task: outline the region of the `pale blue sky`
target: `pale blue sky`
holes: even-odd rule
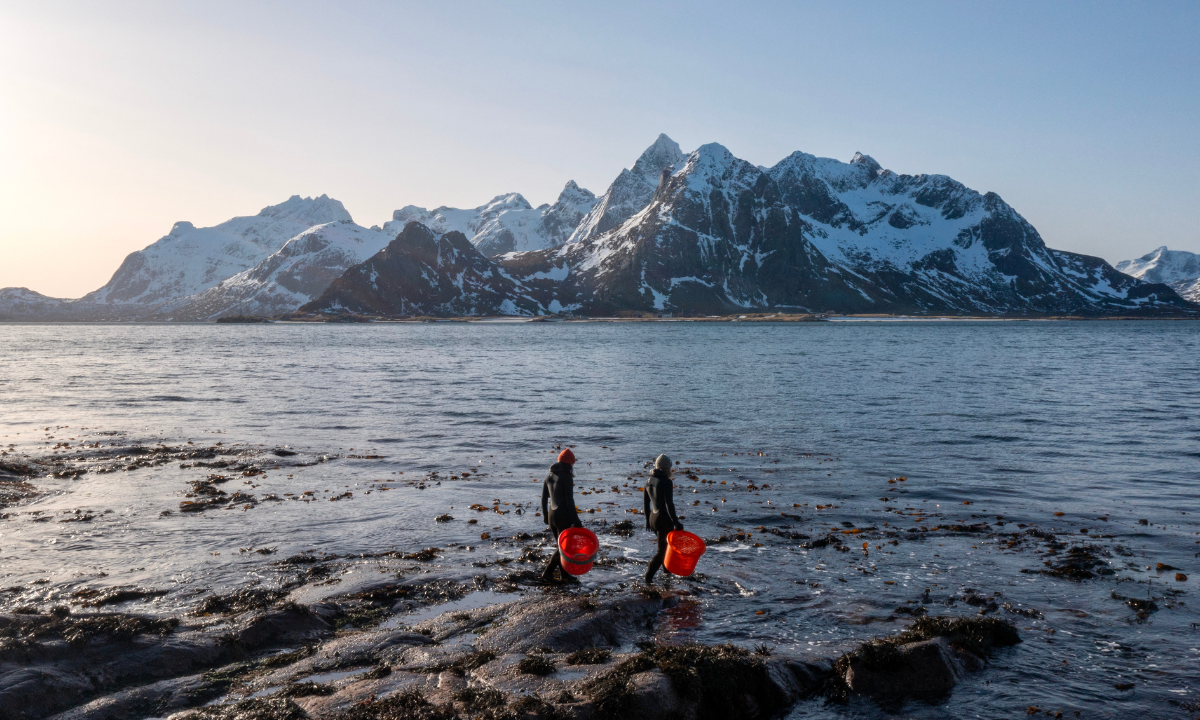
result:
[[[104,283],[126,253],[150,244],[180,219],[206,226],[300,194],[338,197],[361,225],[380,224],[403,204],[475,206],[502,192],[519,191],[535,204],[552,201],[568,178],[598,193],[662,131],[689,150],[715,140],[754,164],[771,165],[795,149],[846,160],[859,150],[899,173],[946,173],[980,191],[995,190],[1030,220],[1052,247],[1098,255],[1113,262],[1143,254],[1160,245],[1200,252],[1194,209],[1200,204],[1200,3],[868,3],[494,3],[16,2],[0,0],[0,286],[21,285],[55,296],[76,297]]]

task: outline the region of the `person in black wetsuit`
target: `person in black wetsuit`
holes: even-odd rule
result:
[[[667,549],[667,534],[675,530],[683,530],[683,526],[678,519],[673,501],[673,484],[670,476],[672,468],[671,460],[664,454],[656,457],[654,470],[647,479],[644,490],[644,510],[647,521],[647,528],[657,533],[657,552],[650,561],[645,576],[645,581],[648,585],[653,582],[653,577],[662,566]]]
[[[561,558],[558,548],[558,538],[563,530],[573,527],[582,527],[573,496],[573,466],[576,460],[572,451],[567,447],[559,455],[543,484],[541,505],[543,518],[549,527],[554,541],[554,552],[548,565],[542,573],[542,579],[549,582],[554,580],[554,573],[556,569],[560,570],[564,581],[579,581],[561,569]]]

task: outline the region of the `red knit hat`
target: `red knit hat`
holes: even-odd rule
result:
[[[570,448],[564,448],[557,458],[559,462],[564,462],[568,464],[574,465],[576,461],[575,455]]]

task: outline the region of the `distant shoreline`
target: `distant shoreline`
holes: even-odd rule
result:
[[[824,314],[747,313],[736,315],[693,317],[590,317],[516,316],[446,316],[388,317],[368,316],[256,317],[250,316],[231,319],[177,321],[165,320],[34,320],[0,319],[0,325],[184,325],[207,324],[374,324],[451,323],[498,324],[543,323],[731,323],[741,322],[779,324],[830,322],[839,323],[981,322],[1110,321],[1197,321],[1200,316],[1184,315],[1140,316],[985,316],[856,314],[852,315]]]

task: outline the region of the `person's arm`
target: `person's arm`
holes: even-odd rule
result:
[[[678,519],[673,501],[673,482],[668,478],[664,484],[663,482],[665,492],[662,501],[663,506],[674,526],[674,530],[683,530],[683,525]]]
[[[650,479],[648,478],[643,488],[644,511],[644,515],[647,529],[653,529],[650,525],[651,505],[651,501],[649,489]]]
[[[548,509],[549,489],[549,475],[544,482],[541,503],[542,515],[546,524],[549,525],[550,521]]]
[[[579,519],[573,494],[573,475],[569,475],[564,478],[560,479],[560,483],[565,483],[564,493],[569,504],[568,506],[571,510],[575,518],[572,527],[583,527],[580,519]]]

